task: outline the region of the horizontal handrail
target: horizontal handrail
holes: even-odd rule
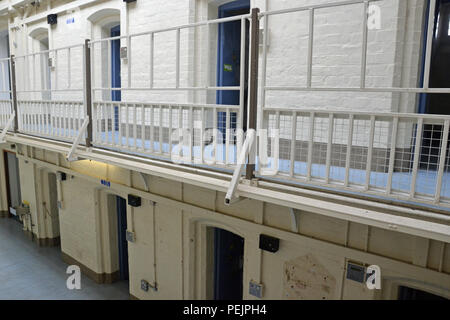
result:
[[[197,27],[223,23],[242,20],[243,19],[247,19],[251,18],[251,14],[245,14],[241,15],[229,17],[210,20],[193,23],[180,25],[171,27],[158,29],[136,33],[99,39],[97,39],[90,41],[90,46],[97,43],[129,38],[130,37],[135,37],[153,34],[180,30],[184,29]]]
[[[380,2],[384,0],[350,0],[348,1],[343,1],[313,5],[309,5],[284,9],[276,10],[265,11],[260,13],[259,16],[261,18],[267,16],[283,14],[312,10],[319,9],[334,8],[342,6],[345,6],[361,4],[376,2]]]

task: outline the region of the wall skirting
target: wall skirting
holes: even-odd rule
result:
[[[119,280],[119,271],[115,271],[115,272],[109,274],[107,273],[97,273],[91,269],[79,262],[78,261],[67,254],[63,252],[61,252],[62,258],[64,262],[70,265],[77,265],[79,266],[82,273],[94,281],[99,284],[110,284],[115,282]]]
[[[35,234],[28,230],[23,230],[23,231],[28,238],[32,241],[38,244],[39,247],[56,247],[60,245],[60,237],[52,238],[38,238]]]

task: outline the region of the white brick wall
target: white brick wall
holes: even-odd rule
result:
[[[105,9],[116,9],[123,35],[128,29],[131,34],[216,18],[218,6],[228,1],[204,0],[140,1],[127,7],[122,1],[112,0],[97,3],[74,12],[58,14],[58,24],[49,31],[50,47],[54,48],[81,43],[87,38],[100,38],[108,35],[101,31],[102,21],[87,20],[95,13]],[[386,0],[378,2],[381,9],[381,30],[371,30],[368,35],[367,82],[368,87],[413,86],[417,84],[419,65],[423,11],[423,0]],[[316,10],[313,59],[313,86],[332,86],[354,87],[359,85],[360,72],[363,6],[359,4],[337,8]],[[307,11],[270,17],[269,26],[270,41],[267,58],[267,85],[304,85],[306,81],[307,54],[309,17]],[[374,93],[368,94],[325,92],[315,93],[267,92],[266,107],[292,107],[306,109],[331,109],[386,112],[393,111],[416,112],[415,95],[395,95],[387,93]],[[180,86],[204,85],[206,77],[206,28],[200,27],[181,31]],[[173,86],[175,82],[175,31],[155,35],[155,52],[154,87]],[[195,92],[135,92],[125,91],[122,95],[123,101],[154,102],[215,102],[215,93]],[[132,86],[144,87],[149,85],[149,35],[132,38],[131,51]],[[37,28],[49,28],[45,20],[18,29],[12,35],[17,48],[12,48],[16,55],[32,52],[32,40],[28,35]],[[268,0],[268,9],[272,10],[336,1],[330,0]],[[95,50],[95,86],[110,86],[106,75],[107,55],[102,56]],[[72,68],[71,83],[82,85],[81,52],[72,55]],[[211,37],[210,84],[215,85],[217,32],[214,28]],[[65,53],[61,52],[59,57],[58,84],[63,88],[67,83]],[[82,99],[82,95],[73,93],[53,94],[53,99]],[[128,86],[128,63],[122,60],[122,86]],[[252,5],[265,9],[265,0],[252,1]],[[67,24],[67,18],[75,17],[75,23]],[[56,81],[55,72],[51,72],[53,87]],[[109,99],[108,91],[105,96],[97,95],[96,98]],[[121,45],[127,45],[124,38]]]

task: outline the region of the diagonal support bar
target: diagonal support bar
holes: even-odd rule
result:
[[[71,162],[79,159],[74,155],[76,149],[80,143],[83,135],[85,133],[90,122],[89,119],[89,117],[86,117],[78,134],[68,154],[67,159],[67,160]]]
[[[13,112],[7,122],[6,125],[0,134],[0,144],[6,143],[5,139],[7,132],[12,126],[14,122],[15,118],[15,112]]]
[[[244,143],[240,154],[239,155],[236,168],[233,175],[232,179],[225,198],[225,205],[229,205],[236,200],[235,194],[240,181],[240,179],[244,171],[246,164],[246,160],[247,158],[254,148],[255,142],[256,131],[253,129],[249,129],[247,132],[247,136]]]

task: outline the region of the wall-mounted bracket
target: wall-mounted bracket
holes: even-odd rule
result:
[[[15,112],[13,112],[7,122],[6,125],[0,134],[0,144],[6,143],[5,139],[7,132],[12,126],[14,122],[15,116]]]
[[[79,158],[75,156],[75,151],[79,144],[81,140],[81,139],[86,131],[89,123],[89,117],[86,117],[80,130],[68,154],[67,159],[70,162],[79,160],[77,159]]]
[[[244,171],[246,164],[246,160],[252,149],[254,148],[255,142],[256,131],[253,129],[249,129],[240,154],[239,155],[236,167],[225,198],[225,204],[230,205],[240,200],[236,195],[236,191],[240,181],[240,179]]]

